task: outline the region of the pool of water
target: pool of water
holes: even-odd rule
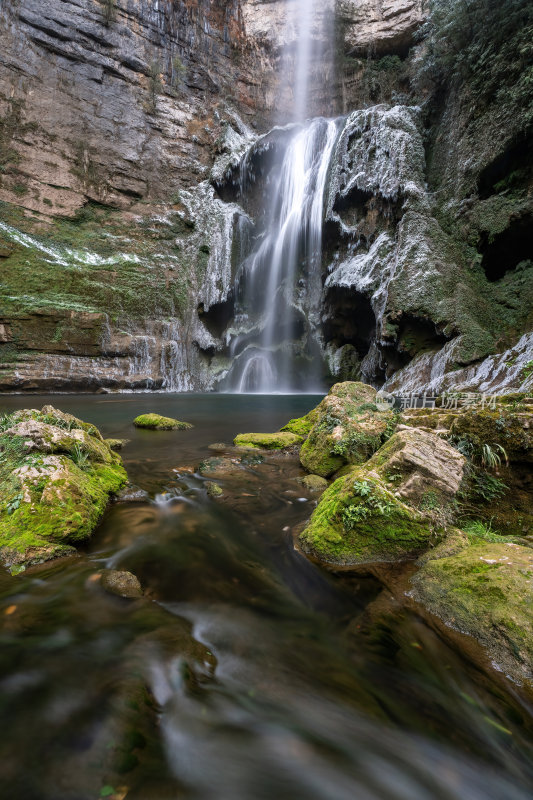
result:
[[[0,758],[1,796],[18,800],[91,800],[100,796],[133,800],[436,800],[524,800],[531,797],[531,710],[452,650],[418,616],[398,606],[374,579],[330,575],[295,552],[290,531],[310,515],[316,500],[298,484],[299,466],[294,456],[273,456],[241,466],[220,478],[224,499],[210,501],[197,465],[212,454],[210,443],[230,443],[238,432],[273,430],[315,406],[319,398],[306,396],[153,395],[49,397],[3,397],[0,411],[51,403],[97,425],[106,436],[130,439],[122,454],[132,482],[150,494],[147,500],[113,505],[80,557],[49,564],[21,577],[0,574]],[[102,567],[132,570],[144,585],[145,599],[131,602],[105,593],[94,578]],[[154,411],[194,423],[193,430],[180,432],[139,432],[130,423],[143,411]]]

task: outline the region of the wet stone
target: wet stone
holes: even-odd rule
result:
[[[309,490],[315,492],[322,492],[328,488],[328,481],[320,476],[311,474],[299,479],[299,482],[303,485]]]
[[[135,575],[128,571],[108,570],[104,570],[101,574],[100,583],[103,589],[112,594],[122,597],[135,599],[142,597],[143,593],[140,582]]]
[[[223,490],[220,485],[212,481],[208,481],[205,485],[206,490],[207,494],[210,498],[217,498],[223,496]]]
[[[145,502],[149,500],[149,493],[137,486],[129,485],[119,492],[117,496],[117,502]]]

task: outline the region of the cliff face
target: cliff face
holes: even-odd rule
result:
[[[11,390],[126,388],[210,389],[229,366],[224,334],[231,326],[232,288],[239,251],[242,210],[232,202],[231,180],[240,159],[260,133],[291,118],[291,82],[298,29],[297,0],[0,0],[0,388]],[[356,377],[361,367],[367,379],[394,387],[459,386],[472,388],[482,380],[497,388],[487,369],[501,373],[505,351],[521,339],[518,361],[526,366],[505,373],[519,386],[533,356],[523,335],[530,330],[532,183],[531,162],[531,10],[525,0],[512,0],[512,11],[499,20],[496,0],[473,0],[473,7],[432,0],[430,19],[422,0],[324,0],[313,29],[317,55],[311,67],[310,115],[333,115],[377,107],[352,117],[335,156],[338,164],[346,157],[343,181],[331,187],[323,271],[323,346],[334,378]],[[415,46],[421,26],[425,39]]]

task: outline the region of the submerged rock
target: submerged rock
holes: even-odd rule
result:
[[[237,472],[241,472],[242,468],[240,458],[218,457],[212,457],[203,461],[198,468],[198,472],[203,476],[223,477],[229,474]]]
[[[380,447],[383,441],[394,429],[394,415],[389,411],[379,411],[376,405],[376,389],[359,382],[345,382],[333,386],[329,393],[315,410],[314,423],[300,453],[300,460],[305,469],[324,478],[329,477],[347,463],[357,464],[365,461]]]
[[[481,643],[488,653],[495,668],[502,671],[516,682],[525,683],[533,690],[533,550],[513,543],[492,543],[478,541],[453,554],[428,559],[411,580],[413,587],[409,595],[455,630],[471,635]]]
[[[255,448],[269,450],[280,450],[300,444],[302,441],[302,436],[287,431],[274,433],[253,433],[239,434],[234,440],[235,446],[240,447]]]
[[[105,570],[101,573],[100,584],[107,592],[126,598],[132,599],[142,597],[143,593],[140,582],[135,575],[128,571],[110,570]]]
[[[88,538],[96,526],[108,503],[110,496],[116,494],[126,482],[127,476],[119,456],[106,445],[97,429],[46,406],[42,411],[32,410],[18,412],[5,422],[8,426],[0,435],[0,557],[6,566],[34,564],[71,553],[71,546]],[[67,431],[64,425],[84,425]]]
[[[175,419],[163,416],[153,413],[149,413],[138,416],[133,422],[134,427],[152,430],[182,430],[189,429],[193,427],[190,423],[182,422]]]

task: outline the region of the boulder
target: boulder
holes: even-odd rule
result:
[[[175,419],[163,416],[154,413],[142,414],[133,420],[134,427],[151,430],[182,430],[189,429],[193,427],[190,423],[182,422]]]
[[[302,550],[326,565],[352,566],[405,560],[418,554],[429,546],[435,538],[432,523],[418,511],[410,507],[396,496],[377,473],[353,466],[348,475],[337,479],[323,494],[309,522],[299,537]]]
[[[375,404],[376,390],[358,381],[335,384],[316,410],[315,422],[300,452],[300,460],[306,470],[325,478],[329,477],[347,463],[356,464],[364,463],[381,445],[382,441],[394,430],[394,417],[391,411],[379,411]]]
[[[325,491],[328,487],[328,481],[325,479],[317,475],[309,474],[298,480],[309,490],[315,492],[321,492]]]
[[[88,539],[101,517],[111,496],[116,494],[126,482],[127,477],[120,458],[103,441],[100,433],[92,426],[67,430],[45,421],[52,415],[56,422],[62,420],[61,413],[47,406],[42,412],[31,410],[12,415],[11,424],[0,436],[0,559],[10,569],[28,566],[73,552],[71,545]]]
[[[394,488],[395,494],[414,505],[421,505],[432,493],[439,502],[451,500],[459,490],[463,479],[466,459],[459,451],[437,435],[429,431],[412,428],[407,428],[396,432],[367,463],[367,468],[375,471]]]
[[[533,549],[509,542],[488,542],[479,540],[454,547],[451,555],[445,550],[426,560],[411,580],[412,586],[410,596],[451,628],[474,637],[485,648],[494,666],[515,681],[533,687]]]
[[[128,571],[110,570],[102,570],[100,581],[100,585],[108,592],[125,598],[134,599],[142,597],[143,593],[140,582],[136,576]]]

